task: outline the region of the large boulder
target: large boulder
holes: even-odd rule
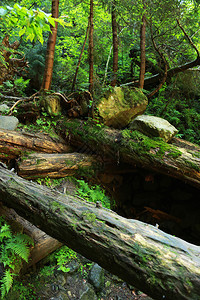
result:
[[[110,126],[116,128],[121,128],[126,127],[130,123],[132,119],[138,115],[142,114],[145,110],[148,103],[147,97],[143,94],[141,90],[136,88],[131,89],[127,87],[115,87],[112,91],[108,92],[106,96],[102,98],[97,106],[100,115],[103,119],[105,125]]]
[[[16,130],[17,126],[19,122],[19,121],[16,117],[12,116],[0,116],[0,127],[1,129],[12,130]]]
[[[137,130],[150,137],[159,137],[161,138],[166,142],[170,141],[173,137],[178,131],[177,129],[166,120],[159,117],[152,116],[148,115],[140,115],[142,116],[137,116],[130,125],[129,129]]]

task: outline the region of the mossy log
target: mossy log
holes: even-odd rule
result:
[[[150,170],[180,179],[199,188],[200,188],[200,146],[189,147],[187,143],[179,143],[179,146],[167,143],[158,138],[150,138],[137,131],[125,129],[120,131],[118,130],[103,126],[100,127],[95,124],[90,124],[77,120],[68,120],[59,124],[58,128],[65,133],[66,138],[70,144],[77,148],[82,150],[84,149],[96,152],[104,159],[109,158],[116,162],[114,164],[126,163],[134,167],[136,166]]]
[[[60,178],[68,176],[72,176],[77,175],[82,176],[91,177],[95,176],[98,172],[103,170],[103,163],[94,156],[81,153],[58,153],[54,154],[38,153],[34,153],[27,156],[23,156],[18,160],[17,165],[18,175],[22,176],[23,178],[32,179],[40,177],[41,178],[47,177],[52,178]]]
[[[72,196],[65,195],[21,178],[4,167],[0,165],[0,197],[5,205],[14,208],[16,212],[50,235],[86,257],[96,262],[104,268],[120,277],[128,283],[136,287],[155,299],[178,300],[191,299],[195,300],[199,298],[200,285],[200,247],[188,243],[180,239],[165,233],[153,226],[145,224],[137,220],[126,219],[107,209]]]
[[[34,151],[50,153],[55,153],[70,152],[71,148],[67,145],[58,139],[52,139],[49,135],[45,134],[32,134],[27,132],[23,132],[8,130],[0,129],[0,159],[7,160],[14,159],[23,154],[21,153]]]

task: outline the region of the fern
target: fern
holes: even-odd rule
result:
[[[12,285],[13,281],[13,275],[14,275],[10,270],[6,270],[2,279],[0,280],[1,284],[0,289],[2,298],[4,298],[6,294],[10,289]]]
[[[21,234],[18,234],[10,240],[6,245],[5,249],[7,250],[11,250],[11,252],[12,252],[19,256],[19,257],[27,262],[28,262],[29,251],[29,247],[28,247],[30,244],[29,238],[28,240],[25,235]]]
[[[0,232],[0,242],[4,242],[2,241],[7,238],[11,238],[12,236],[12,234],[10,230],[10,226],[7,224],[3,224],[5,225],[1,227]]]
[[[3,265],[5,270],[3,278],[0,281],[1,285],[0,290],[2,298],[4,297],[7,292],[8,292],[12,285],[14,273],[13,272],[16,268],[18,266],[21,264],[22,260],[28,262],[28,259],[30,251],[29,246],[33,244],[33,240],[28,236],[24,234],[19,233],[14,236],[10,227],[2,217],[0,219],[0,261]]]

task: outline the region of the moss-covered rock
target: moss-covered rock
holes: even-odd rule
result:
[[[48,96],[43,96],[41,99],[41,106],[43,106],[45,108],[49,115],[57,115],[61,113],[61,109],[60,98],[58,95],[46,95]]]
[[[177,129],[166,120],[159,117],[152,116],[146,115],[140,115],[142,116],[137,116],[130,125],[130,129],[132,129],[137,130],[150,137],[159,137],[163,139],[166,142],[170,141],[173,137],[178,131]]]
[[[106,95],[106,96],[102,98],[97,106],[100,115],[103,119],[105,125],[110,126],[116,128],[122,128],[128,125],[134,117],[143,113],[145,110],[148,103],[147,97],[143,94],[141,90],[136,88],[132,89],[125,87],[116,87]]]

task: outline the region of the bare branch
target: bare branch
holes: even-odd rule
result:
[[[180,23],[178,19],[177,18],[177,23],[180,28],[189,42],[190,44],[195,50],[197,54],[198,59],[200,56],[199,52],[197,48],[192,41],[192,40],[186,32],[185,30]]]

